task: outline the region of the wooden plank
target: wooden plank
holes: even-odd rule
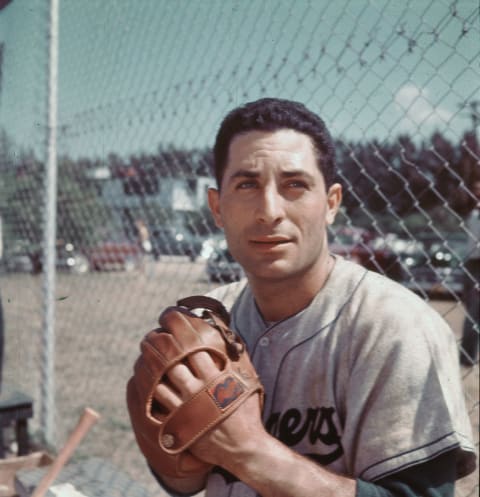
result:
[[[14,497],[16,494],[14,486],[15,476],[18,471],[23,470],[30,470],[36,468],[42,467],[52,464],[53,459],[50,455],[44,452],[35,452],[28,455],[0,460],[0,497]]]

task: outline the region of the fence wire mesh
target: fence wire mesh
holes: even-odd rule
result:
[[[268,95],[300,100],[323,117],[336,140],[339,181],[345,186],[344,206],[330,233],[332,250],[385,274],[419,294],[444,316],[455,332],[463,362],[473,361],[479,332],[478,205],[480,178],[478,130],[480,116],[478,3],[473,0],[371,1],[202,1],[80,2],[60,1],[57,152],[58,167],[55,320],[55,402],[47,408],[55,414],[55,446],[60,447],[86,404],[102,413],[102,421],[78,449],[77,457],[94,456],[108,458],[155,495],[160,493],[136,449],[124,404],[124,388],[143,334],[154,326],[158,312],[181,296],[203,292],[243,274],[230,257],[206,207],[206,188],[213,183],[211,172],[213,138],[224,113],[237,104]],[[49,22],[49,1],[42,0],[0,2],[0,141],[1,287],[4,321],[3,383],[14,384],[34,397],[34,406],[42,405],[42,330],[45,307],[43,296],[46,160]],[[478,364],[462,369],[465,395],[478,443]],[[478,473],[459,482],[456,492],[459,497],[478,494]],[[30,425],[33,439],[43,438],[38,409]],[[475,346],[461,340],[465,334]]]

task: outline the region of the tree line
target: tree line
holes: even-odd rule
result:
[[[456,144],[437,131],[427,140],[417,143],[409,136],[403,135],[391,141],[352,141],[336,140],[336,157],[339,181],[344,185],[343,216],[352,225],[370,228],[373,220],[376,228],[383,232],[418,232],[427,230],[433,224],[440,231],[458,231],[459,221],[471,210],[474,200],[470,187],[474,180],[480,178],[478,135],[474,131],[466,132]],[[196,177],[212,175],[212,152],[210,148],[189,150],[171,146],[162,147],[155,152],[122,157],[112,152],[105,158],[85,158],[73,159],[65,155],[58,158],[57,221],[57,237],[85,244],[94,243],[98,226],[108,226],[114,218],[112,204],[105,200],[101,185],[109,181],[121,181],[126,189],[141,199],[150,196],[155,185],[167,177],[184,178],[187,184]],[[0,207],[4,228],[4,239],[24,239],[33,244],[41,242],[42,236],[45,170],[43,161],[30,150],[17,150],[4,130],[0,130]],[[203,235],[215,229],[205,206],[199,211],[187,214],[185,221],[193,232]],[[158,205],[150,212],[145,213],[147,218],[154,218],[168,225],[177,215],[170,206]],[[99,180],[97,172],[102,170],[108,172],[109,178]],[[152,209],[152,204],[143,202],[144,209]]]

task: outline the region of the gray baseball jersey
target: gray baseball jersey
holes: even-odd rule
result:
[[[308,307],[297,314],[277,323],[266,323],[259,312],[247,282],[239,282],[216,289],[210,295],[223,301],[232,314],[232,326],[244,339],[266,392],[263,422],[268,431],[291,448],[336,472],[355,478],[373,481],[432,458],[454,448],[459,448],[458,466],[459,476],[471,472],[475,466],[475,453],[461,385],[456,343],[452,332],[444,320],[420,298],[397,283],[337,256],[336,263],[327,282]],[[209,477],[206,496],[255,496],[255,491],[219,469],[215,469]]]

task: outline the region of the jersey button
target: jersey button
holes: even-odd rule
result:
[[[269,338],[267,337],[262,337],[259,342],[260,345],[264,347],[268,346],[270,342]]]

